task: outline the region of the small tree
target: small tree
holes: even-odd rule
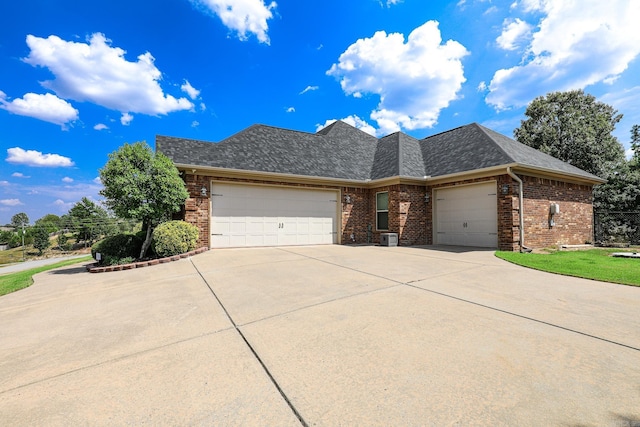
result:
[[[48,214],[35,221],[35,226],[45,228],[49,233],[53,233],[59,230],[60,226],[60,218],[56,215],[52,214]]]
[[[118,216],[124,218],[136,219],[142,221],[146,236],[140,252],[140,258],[144,257],[151,243],[152,233],[155,227],[160,223],[170,218],[171,214],[180,210],[188,195],[183,182],[171,160],[161,153],[154,153],[145,142],[137,142],[133,144],[125,144],[116,151],[109,155],[109,159],[105,165],[100,171],[100,178],[105,188],[99,193],[105,197],[107,206]]]
[[[36,227],[33,235],[34,241],[33,245],[39,251],[39,255],[42,255],[45,249],[47,249],[50,245],[49,233],[45,228],[41,227]]]
[[[22,212],[12,216],[11,220],[11,224],[14,228],[16,231],[25,227],[29,224],[29,219],[26,213]]]
[[[87,198],[83,196],[82,200],[76,203],[63,218],[61,222],[64,226],[72,228],[75,232],[77,241],[89,242],[91,244],[100,236],[108,233],[110,225],[109,217],[107,211],[103,208]]]

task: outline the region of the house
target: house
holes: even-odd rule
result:
[[[214,248],[228,247],[379,242],[381,233],[397,232],[400,245],[455,245],[496,248],[510,251],[561,244],[583,244],[593,240],[592,188],[604,180],[480,125],[473,123],[419,140],[400,132],[379,139],[338,120],[314,134],[261,125],[254,125],[218,143],[163,136],[156,136],[156,149],[169,157],[181,172],[190,195],[180,216],[200,229],[199,244]]]

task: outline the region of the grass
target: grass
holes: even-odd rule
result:
[[[53,264],[14,273],[12,273],[0,276],[0,296],[31,286],[33,284],[33,280],[32,276],[38,273],[66,266],[88,261],[94,259],[90,256],[89,256],[63,261]]]
[[[636,286],[640,286],[640,260],[632,258],[620,258],[609,256],[613,252],[623,252],[619,249],[593,249],[581,251],[559,251],[546,254],[539,254],[496,251],[496,256],[500,258],[518,265],[553,273],[607,282]]]

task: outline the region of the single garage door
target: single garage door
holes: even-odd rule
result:
[[[436,190],[435,196],[436,202],[435,210],[436,216],[436,242],[439,244],[496,248],[498,243],[497,238],[497,187],[496,182],[477,184]]]
[[[211,220],[211,248],[295,245],[328,244],[337,243],[337,207],[338,195],[337,191],[247,185],[213,182],[211,188],[212,215]]]

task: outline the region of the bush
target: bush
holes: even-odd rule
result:
[[[125,233],[108,237],[96,243],[92,246],[91,253],[94,259],[96,258],[96,253],[100,253],[102,257],[101,264],[105,264],[106,260],[109,259],[109,262],[113,264],[113,259],[119,259],[130,258],[134,259],[139,256],[143,241],[138,234],[131,234]]]
[[[183,221],[168,221],[158,226],[154,231],[152,245],[153,250],[159,257],[164,257],[176,255],[194,250],[196,247],[198,235],[198,230],[196,226]]]

